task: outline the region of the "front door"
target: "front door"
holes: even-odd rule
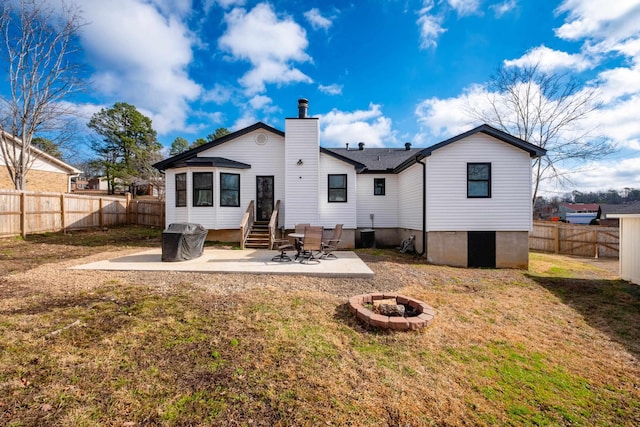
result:
[[[256,183],[257,187],[256,194],[256,221],[269,221],[274,207],[274,176],[256,176]]]

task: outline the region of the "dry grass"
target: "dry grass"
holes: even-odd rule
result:
[[[371,250],[358,252],[376,274],[375,280],[305,279],[270,276],[121,273],[101,272],[95,275],[61,269],[74,261],[37,266],[48,248],[71,248],[64,236],[52,235],[26,241],[0,241],[0,268],[5,272],[0,278],[0,425],[192,425],[267,426],[307,425],[366,426],[489,425],[640,425],[640,289],[578,259],[532,254],[530,271],[460,269],[425,265],[396,252]],[[425,330],[403,333],[381,332],[365,328],[349,314],[345,298],[357,292],[395,290],[427,302],[437,310],[434,322]],[[125,238],[131,231],[111,230],[106,246],[100,246],[99,232],[87,239],[95,245],[74,246],[75,254],[61,251],[67,258],[137,245],[130,241],[118,242],[118,234]],[[143,239],[143,245],[157,244],[157,234]],[[31,260],[21,264],[23,253]],[[76,244],[85,237],[74,236]]]

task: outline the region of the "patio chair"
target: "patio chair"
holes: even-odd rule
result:
[[[295,257],[296,260],[301,257],[302,251],[302,239],[296,239],[294,243],[297,253]],[[297,234],[304,234],[305,232],[306,227],[310,227],[310,224],[302,223],[300,224],[296,224],[295,227],[295,231],[293,231]]]
[[[321,261],[315,256],[321,254],[322,248],[322,243],[323,227],[319,226],[309,226],[305,228],[305,236],[302,244],[301,263],[318,263]]]
[[[289,254],[285,253],[289,250],[293,250],[294,246],[288,241],[285,241],[287,242],[282,244],[276,249],[281,252],[280,253],[280,254],[273,257],[271,261],[280,262],[288,262],[293,260],[287,255]]]
[[[338,250],[338,246],[341,241],[341,237],[343,224],[337,224],[335,228],[332,236],[327,241],[322,243],[322,255],[319,257],[322,259],[337,259],[336,255],[332,253],[337,250]]]
[[[310,224],[306,224],[302,223],[304,224],[296,224],[295,227],[295,233],[305,233],[305,229],[310,226]]]

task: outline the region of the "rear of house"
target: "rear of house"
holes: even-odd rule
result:
[[[343,223],[343,248],[352,248],[359,244],[362,230],[374,230],[376,243],[381,246],[399,246],[402,240],[413,234],[416,238],[416,249],[431,263],[476,267],[526,267],[528,263],[528,236],[532,221],[531,190],[531,158],[545,154],[544,150],[485,125],[427,148],[412,148],[408,142],[404,148],[366,148],[366,142],[338,148],[321,148],[319,119],[307,116],[307,100],[300,99],[298,117],[285,119],[285,133],[261,122],[156,164],[166,175],[166,223],[191,222],[201,224],[210,230],[208,239],[246,243],[251,231],[245,227],[270,226],[269,235],[274,236],[274,230],[291,230],[300,222],[331,228]]]

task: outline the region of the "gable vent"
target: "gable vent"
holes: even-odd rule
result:
[[[254,137],[256,144],[261,145],[262,145],[266,144],[268,140],[268,136],[264,133],[259,133]]]

